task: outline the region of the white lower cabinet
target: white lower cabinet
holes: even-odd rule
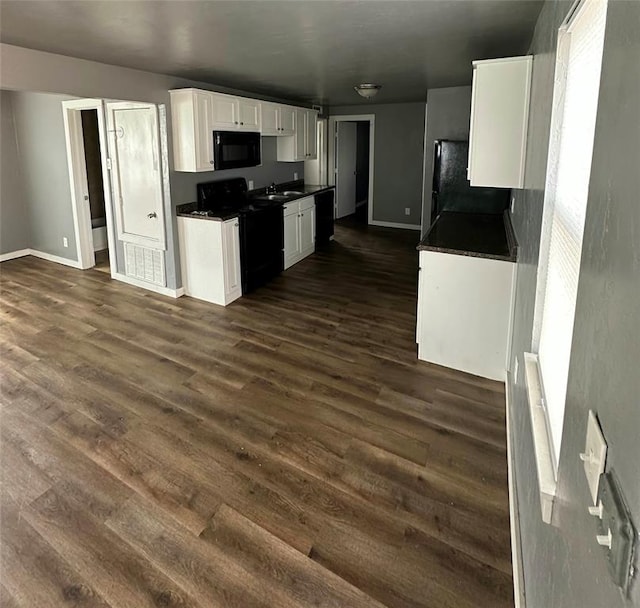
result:
[[[515,267],[514,262],[423,250],[420,254],[416,340],[418,344],[418,359],[495,380],[504,381],[507,367],[507,356],[509,343]]]
[[[284,269],[288,268],[300,261],[315,251],[315,197],[308,197],[303,199],[289,203],[284,206]]]
[[[239,226],[237,217],[225,222],[179,216],[177,219],[183,289],[188,296],[225,306],[238,298],[242,295],[240,255]]]

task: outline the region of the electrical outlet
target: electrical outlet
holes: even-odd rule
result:
[[[249,190],[253,190],[254,188],[254,182],[253,180],[249,180],[248,183],[248,188]]]
[[[63,247],[68,248],[68,239],[67,237],[63,237]]]
[[[295,172],[293,174],[293,179],[294,181],[298,180],[298,174],[299,173]]]
[[[515,209],[515,194],[512,194],[511,199],[510,210],[511,214],[513,214]]]
[[[405,215],[408,216],[410,215],[410,208],[405,208]]]

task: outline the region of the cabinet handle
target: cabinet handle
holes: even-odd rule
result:
[[[150,219],[152,219],[157,218],[157,214],[156,212],[152,212],[146,215]]]
[[[239,223],[237,222],[233,225],[236,227],[240,226],[239,225]]]
[[[214,163],[214,162],[215,161],[211,160],[209,161],[212,166]]]
[[[234,121],[234,125],[235,123],[237,126],[238,122],[239,121]]]
[[[241,125],[244,125],[244,122],[240,122]]]

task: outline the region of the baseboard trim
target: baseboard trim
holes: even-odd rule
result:
[[[72,267],[78,269],[82,269],[79,261],[65,258],[59,256],[36,250],[30,248],[30,255],[48,261]]]
[[[30,255],[30,249],[21,249],[23,250],[18,250],[11,252],[0,254],[0,262],[8,261],[14,259]]]
[[[514,597],[515,608],[526,608],[524,577],[522,558],[521,535],[517,489],[515,475],[515,470],[511,432],[510,407],[512,401],[510,390],[510,375],[507,371],[505,383],[506,413],[507,453],[508,475],[508,486],[510,521],[512,563],[513,575]]]
[[[117,273],[111,276],[112,278],[136,287],[155,292],[156,293],[176,299],[184,294],[184,288],[173,289],[145,282],[121,273]]]
[[[7,261],[13,259],[30,255],[48,261],[72,267],[78,269],[82,269],[79,262],[76,260],[69,259],[59,256],[33,249],[24,249],[0,255],[0,262]]]
[[[413,230],[420,231],[421,229],[421,225],[409,224],[399,223],[385,222],[373,220],[369,222],[369,225],[380,227],[384,227],[393,228]]]

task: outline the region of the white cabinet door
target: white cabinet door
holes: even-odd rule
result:
[[[290,136],[295,134],[296,125],[295,120],[296,108],[289,106],[280,106],[280,135],[286,136]]]
[[[300,251],[300,242],[299,207],[297,203],[293,203],[288,209],[285,205],[284,216],[284,268],[286,269],[299,261]]]
[[[318,113],[314,110],[306,110],[305,115],[305,160],[317,159],[317,119]]]
[[[236,130],[238,127],[238,103],[237,98],[225,95],[218,95],[212,94],[212,120],[213,130]]]
[[[279,129],[280,109],[278,105],[265,102],[260,103],[261,115],[261,135],[274,136],[279,135]]]
[[[222,246],[224,278],[225,305],[239,297],[242,293],[241,284],[241,272],[239,232],[239,223],[237,218],[223,222],[222,237]]]
[[[306,111],[303,109],[296,109],[294,121],[295,128],[294,141],[294,160],[299,161],[305,160],[305,153],[306,133],[305,129],[306,121]]]
[[[315,251],[315,204],[314,206],[301,209],[299,218],[300,226],[300,257],[301,259],[309,255]]]
[[[260,103],[254,100],[242,98],[238,98],[238,111],[239,129],[245,131],[260,132]]]
[[[211,94],[204,92],[198,91],[193,93],[193,99],[195,115],[194,127],[195,129],[194,139],[196,171],[209,171],[213,170],[213,138],[212,134],[213,130],[212,123],[213,99]]]
[[[522,188],[524,184],[524,173],[532,62],[531,56],[474,62],[470,135],[468,177],[472,186],[479,186],[513,188]]]

